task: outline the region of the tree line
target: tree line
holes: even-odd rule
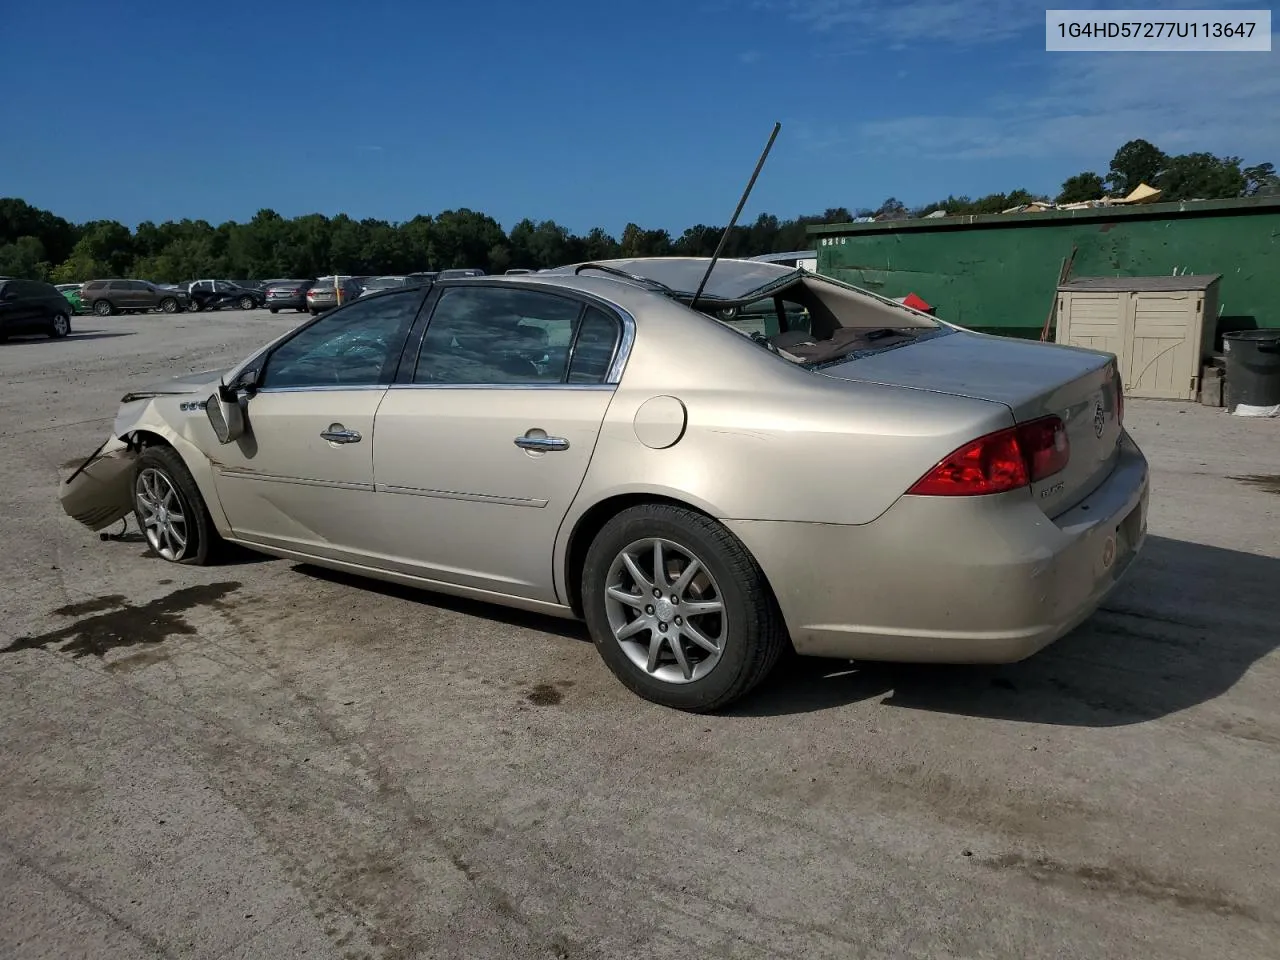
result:
[[[260,210],[248,222],[229,221],[216,226],[204,220],[142,222],[133,229],[111,219],[75,224],[17,198],[0,198],[0,275],[72,283],[98,278],[133,277],[168,283],[206,277],[257,279],[345,274],[374,275],[474,266],[496,274],[515,267],[538,269],[587,260],[640,256],[711,256],[725,227],[698,223],[677,235],[629,222],[617,239],[598,227],[580,236],[551,220],[522,219],[507,231],[491,216],[466,208],[416,216],[403,222],[310,214],[287,219],[271,209]],[[1061,203],[1127,193],[1141,181],[1164,190],[1162,200],[1211,199],[1280,193],[1280,182],[1270,162],[1244,167],[1240,158],[1200,153],[1170,156],[1144,140],[1132,140],[1117,151],[1105,176],[1088,171],[1069,178],[1056,199]],[[867,218],[898,221],[942,210],[949,215],[990,214],[1048,197],[1018,189],[977,198],[954,197],[910,209],[893,197],[876,208],[832,207],[819,214],[782,219],[766,213],[730,232],[723,255],[741,257],[808,248],[808,227]]]

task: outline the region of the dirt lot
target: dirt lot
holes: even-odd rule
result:
[[[60,513],[55,484],[103,439],[121,393],[147,378],[226,364],[301,318],[225,312],[208,316],[80,318],[75,338],[0,344],[0,548],[5,559],[0,668],[0,954],[6,958],[581,957],[898,957],[1269,958],[1280,953],[1280,421],[1244,421],[1193,405],[1130,401],[1128,422],[1153,462],[1152,538],[1126,585],[1086,626],[1029,662],[996,669],[866,667],[810,662],[791,669],[727,716],[693,717],[647,705],[612,679],[577,626],[349,579],[283,561],[253,559],[214,569],[183,569],[146,556],[138,536],[104,543]]]

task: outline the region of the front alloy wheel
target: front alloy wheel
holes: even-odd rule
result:
[[[151,550],[167,561],[185,564],[204,565],[213,561],[221,543],[194,478],[177,452],[170,447],[157,444],[143,449],[138,458],[133,490],[134,516]]]
[[[605,592],[605,607],[614,637],[630,661],[651,676],[666,683],[686,683],[706,677],[720,660],[726,635],[724,603],[718,585],[700,559],[692,551],[672,541],[657,537],[634,541],[617,554],[609,570]]]
[[[136,480],[135,499],[144,533],[151,548],[167,561],[180,562],[187,552],[191,540],[188,516],[173,481],[160,469],[147,468],[140,471]]]

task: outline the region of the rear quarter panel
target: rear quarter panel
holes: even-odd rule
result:
[[[605,419],[581,489],[562,526],[557,551],[562,566],[571,530],[590,508],[614,496],[644,494],[675,498],[720,519],[786,521],[827,524],[868,524],[882,514],[924,473],[965,441],[1013,423],[1005,404],[932,393],[924,390],[843,381],[811,373],[769,353],[740,334],[665,302],[637,317],[636,341]],[[655,397],[675,397],[685,408],[686,425],[677,442],[661,450],[645,445],[636,433],[637,412]]]

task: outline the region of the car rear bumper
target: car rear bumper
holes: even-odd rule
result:
[[[860,526],[730,520],[725,522],[755,556],[775,591],[797,652],[804,655],[852,659],[952,663],[1007,663],[1026,658],[1072,630],[1094,612],[1125,574],[1145,541],[1150,472],[1144,455],[1126,434],[1115,469],[1097,490],[1075,507],[1050,521],[1025,490],[983,498],[903,497],[874,522]]]
[[[306,310],[308,305],[305,297],[300,297],[278,298],[267,298],[263,307],[270,309],[283,309]]]

